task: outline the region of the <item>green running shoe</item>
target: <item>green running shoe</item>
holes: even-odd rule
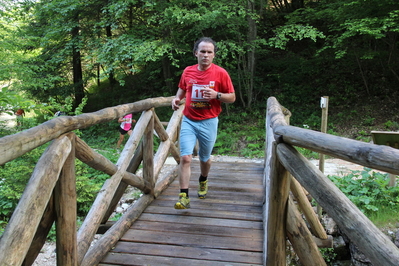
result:
[[[205,199],[206,196],[208,191],[208,180],[201,182],[199,182],[198,193],[198,197],[201,199]]]
[[[185,193],[180,193],[179,195],[179,199],[177,203],[174,206],[175,209],[186,209],[190,208],[190,198],[186,196],[188,195]]]

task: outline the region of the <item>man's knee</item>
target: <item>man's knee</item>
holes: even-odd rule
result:
[[[180,163],[183,164],[190,164],[192,160],[192,156],[190,155],[183,155],[185,156],[181,156]]]

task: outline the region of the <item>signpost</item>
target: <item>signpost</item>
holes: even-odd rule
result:
[[[321,97],[320,106],[322,110],[321,130],[322,133],[326,133],[327,132],[328,104],[329,97],[327,96],[323,96],[325,97]],[[325,158],[324,154],[320,153],[319,156],[319,170],[324,173],[324,170]],[[320,205],[318,203],[317,206],[317,213],[319,217],[320,220],[322,216],[322,209]]]

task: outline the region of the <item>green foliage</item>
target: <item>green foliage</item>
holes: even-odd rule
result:
[[[371,117],[367,116],[369,117],[365,117],[363,121],[362,120],[363,124],[363,125],[368,126],[373,126],[374,124],[375,118]]]
[[[4,230],[7,225],[7,222],[1,219],[0,220],[0,236],[3,234]]]
[[[255,112],[250,116],[247,112],[241,112],[239,117],[235,115],[229,116],[221,116],[220,119],[218,137],[214,147],[214,153],[221,155],[232,155],[253,158],[259,158],[264,157],[265,147],[265,127],[264,129],[265,122],[261,113]]]
[[[36,164],[36,163],[47,145],[34,149],[34,150],[14,160],[7,163],[0,168],[0,220],[8,220],[16,206],[26,186]],[[89,167],[78,160],[76,160],[76,181],[78,200],[78,210],[80,214],[84,215],[90,208],[94,199],[102,185],[109,177],[109,176],[101,172],[99,172]]]
[[[93,169],[87,166],[80,161],[76,160],[76,188],[77,196],[78,215],[85,215],[90,209],[94,201],[95,197],[105,181],[109,176],[103,173]]]
[[[312,26],[299,24],[289,24],[277,28],[275,31],[275,37],[270,38],[268,41],[268,45],[273,46],[271,47],[282,49],[286,49],[288,42],[293,41],[297,41],[305,39],[310,39],[315,42],[317,41],[317,38],[326,38],[326,36],[316,28]]]
[[[5,86],[0,89],[0,114],[4,112],[5,112],[11,115],[14,114],[15,111],[20,108],[24,109],[25,111],[29,111],[32,107],[33,109],[34,103],[30,100],[26,99],[20,95],[21,94],[13,90],[9,89],[9,87]]]
[[[384,123],[385,128],[388,130],[398,130],[399,128],[399,123],[395,121],[393,122],[390,120],[388,120],[388,121]]]
[[[368,168],[364,168],[364,171],[353,171],[348,175],[342,177],[334,176],[328,176],[342,192],[363,212],[368,215],[379,211],[379,206],[384,206],[399,210],[399,186],[392,187],[388,186],[389,182],[388,174],[384,174],[379,172],[375,172]]]
[[[41,154],[44,150],[46,145],[41,147],[37,148],[26,154],[14,160],[7,163],[0,168],[0,220],[7,219],[11,216],[26,186],[35,166],[35,165]]]
[[[334,248],[319,248],[320,251],[324,260],[326,263],[330,263],[334,261],[337,255],[335,252]]]
[[[41,105],[40,108],[36,109],[35,112],[37,116],[41,116],[45,119],[43,120],[48,120],[53,119],[55,114],[59,111],[63,113],[63,115],[74,116],[78,115],[83,113],[83,109],[87,102],[87,97],[83,98],[82,103],[80,103],[74,110],[74,101],[72,97],[69,96],[67,97],[61,101],[57,100],[53,97],[49,97],[47,102],[46,103]]]

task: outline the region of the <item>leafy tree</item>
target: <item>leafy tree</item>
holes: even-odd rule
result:
[[[302,22],[317,28],[327,36],[325,41],[318,53],[326,58],[332,51],[336,57],[331,59],[338,62],[344,60],[349,66],[357,68],[355,77],[351,77],[351,79],[359,79],[359,84],[363,84],[363,90],[367,96],[375,96],[390,97],[381,88],[383,87],[388,88],[394,84],[398,84],[399,78],[398,74],[393,66],[398,65],[399,55],[398,44],[399,14],[399,5],[398,1],[386,0],[379,1],[375,0],[361,0],[357,1],[347,0],[337,0],[333,1],[321,1],[310,8],[306,8],[293,13],[288,18],[288,24]],[[353,72],[353,68],[346,71]]]

